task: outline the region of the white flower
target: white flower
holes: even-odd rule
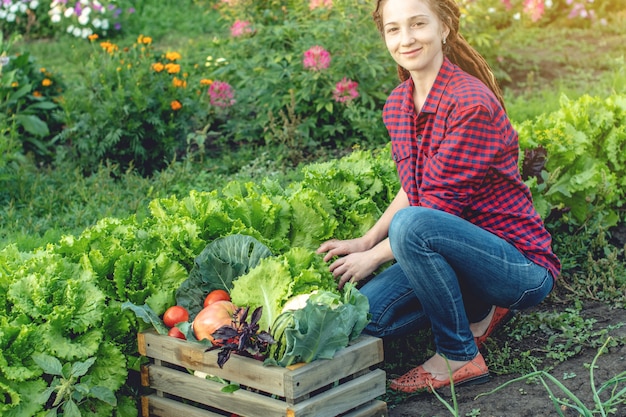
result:
[[[81,14],[78,19],[78,23],[84,26],[85,24],[86,26],[89,22],[89,16],[85,14]]]
[[[19,6],[19,10],[22,14],[26,13],[26,12],[28,8],[27,4],[23,3],[22,2]]]
[[[31,10],[35,10],[39,5],[39,2],[36,0],[33,1],[32,0],[29,6]]]
[[[78,37],[80,37],[82,32],[80,28],[79,27],[75,27],[73,31],[72,32],[73,36]]]
[[[6,18],[6,21],[9,22],[14,22],[16,20],[16,16],[15,13],[9,13]]]
[[[69,25],[67,29],[66,28],[67,33],[72,33],[74,29],[74,26],[73,25]]]
[[[521,18],[521,14],[519,11],[517,14],[516,12],[513,16],[513,19],[516,20],[520,20]]]
[[[64,13],[64,16],[67,18],[71,17],[74,13],[74,9],[72,8],[67,8]]]
[[[89,15],[91,13],[92,9],[89,7],[87,7],[83,9],[81,14]]]
[[[551,0],[546,0],[544,4],[545,4],[546,7],[551,8],[552,8],[553,4],[553,1]]]
[[[82,30],[81,37],[85,39],[86,38],[92,34],[93,34],[93,30],[90,28],[83,28]]]
[[[108,31],[109,25],[109,21],[107,19],[103,19],[102,21],[101,28],[106,31],[107,29]]]
[[[7,15],[7,12],[4,10],[0,10],[0,19],[5,19]]]
[[[97,18],[96,18],[92,21],[92,25],[96,28],[100,28],[102,24],[102,23],[101,19]]]
[[[16,13],[18,10],[19,6],[20,5],[16,3],[9,5],[9,13]]]
[[[497,10],[493,7],[491,7],[488,9],[488,13],[495,13],[496,11]]]
[[[59,23],[61,20],[61,15],[57,14],[55,14],[51,15],[51,19],[50,17],[52,23]]]

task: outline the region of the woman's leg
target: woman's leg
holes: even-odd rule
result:
[[[410,207],[397,212],[390,226],[389,237],[394,257],[420,302],[421,309],[430,322],[439,354],[453,361],[469,361],[479,354],[469,326],[470,321],[479,320],[487,314],[491,305],[497,305],[519,309],[539,304],[552,289],[552,277],[546,269],[538,266],[527,259],[512,245],[492,234],[456,216],[440,211],[418,207]]]

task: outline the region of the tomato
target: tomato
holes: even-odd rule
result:
[[[186,340],[186,338],[184,334],[183,334],[181,330],[174,326],[175,327],[171,327],[168,333],[169,336],[181,339]]]
[[[195,318],[192,324],[192,328],[195,336],[199,340],[207,339],[213,343],[213,339],[212,334],[216,332],[219,328],[226,325],[231,326],[235,317],[235,312],[239,309],[231,301],[221,300],[213,303],[201,310]]]
[[[184,307],[176,305],[168,308],[165,312],[163,316],[163,320],[165,325],[170,328],[181,322],[187,322],[189,319],[189,313]]]
[[[209,305],[217,301],[231,301],[231,300],[229,293],[225,290],[221,289],[217,289],[208,293],[208,294],[205,298],[203,305],[205,308]]]

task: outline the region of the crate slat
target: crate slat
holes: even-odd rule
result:
[[[222,415],[174,400],[154,395],[151,395],[142,397],[142,416],[163,417],[224,417]]]

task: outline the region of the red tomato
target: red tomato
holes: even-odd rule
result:
[[[210,292],[209,293],[205,298],[203,305],[205,308],[209,305],[217,301],[232,301],[228,292],[222,289],[217,289]]]
[[[223,300],[221,301],[216,301],[200,311],[193,321],[192,326],[194,334],[198,340],[208,339],[209,341],[213,342],[212,334],[216,332],[221,327],[227,325],[229,326],[233,324],[234,316],[237,308],[232,302]]]
[[[170,328],[181,322],[185,322],[189,320],[189,316],[188,312],[184,307],[176,305],[168,308],[165,312],[163,316],[163,320],[165,325]]]
[[[178,328],[174,326],[175,327],[171,327],[168,333],[169,336],[181,339],[186,340],[186,338],[184,334]]]

